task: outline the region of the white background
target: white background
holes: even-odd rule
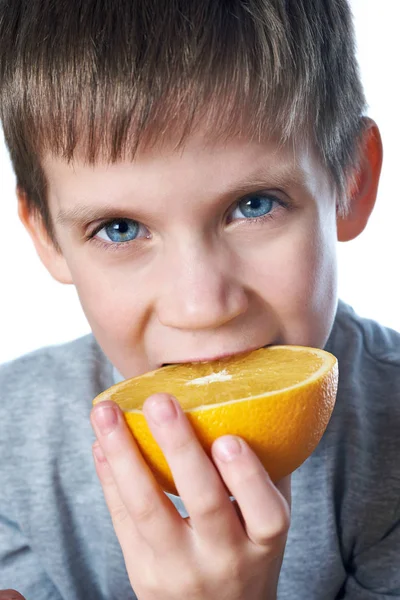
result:
[[[381,130],[385,152],[383,171],[376,209],[365,232],[356,240],[339,246],[339,291],[342,298],[351,304],[361,315],[373,318],[400,331],[400,294],[399,281],[400,233],[399,229],[400,215],[399,181],[400,166],[399,85],[399,69],[400,49],[398,24],[400,20],[400,0],[353,0],[352,5],[355,18],[360,66],[369,106],[369,115],[377,121]],[[17,218],[13,175],[2,139],[0,140],[1,206],[0,265],[0,363],[44,345],[64,342],[87,333],[89,329],[72,286],[64,286],[52,280],[39,261],[28,237]]]

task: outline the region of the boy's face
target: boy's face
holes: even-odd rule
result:
[[[44,168],[48,183],[48,201],[62,255],[52,254],[46,265],[57,279],[75,284],[84,310],[94,334],[105,353],[124,377],[128,378],[168,363],[204,360],[274,344],[295,344],[323,347],[330,332],[336,307],[336,197],[328,177],[315,156],[305,147],[281,147],[271,142],[262,144],[240,140],[209,146],[199,136],[191,138],[182,151],[155,149],[138,155],[134,162],[90,166],[76,160],[71,165],[58,158],[46,158]]]

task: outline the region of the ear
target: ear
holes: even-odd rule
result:
[[[29,205],[26,192],[18,186],[16,191],[18,200],[18,214],[21,221],[31,238],[41,261],[52,276],[55,279],[61,283],[68,284],[73,284],[71,273],[61,250],[51,238],[45,227],[43,220]]]
[[[355,238],[363,231],[366,226],[375,204],[381,170],[383,154],[382,143],[380,133],[378,127],[374,121],[368,118],[366,121],[366,126],[362,136],[360,147],[360,156],[359,165],[355,174],[354,182],[348,194],[348,212],[343,216],[338,215],[337,222],[337,233],[339,241],[349,241]]]

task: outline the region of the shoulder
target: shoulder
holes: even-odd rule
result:
[[[93,398],[112,384],[112,366],[97,343],[92,334],[65,344],[45,347],[0,365],[0,514],[38,539],[42,539],[48,530],[57,531],[58,522],[66,524],[75,512],[76,497],[93,499],[93,490],[97,484],[91,451],[94,436],[90,423],[90,414]]]
[[[385,432],[385,439],[393,432],[393,440],[398,435],[394,427],[400,427],[400,334],[372,320],[359,317],[352,308],[341,302],[338,307],[337,314],[332,332],[326,348],[337,357],[339,366],[338,409],[352,426],[353,430],[360,427],[361,422],[369,426],[360,432],[364,437],[367,430],[371,437],[375,435],[382,437]]]
[[[17,454],[24,460],[28,454],[34,453],[38,456],[52,444],[57,449],[60,436],[69,436],[72,440],[77,438],[79,426],[87,433],[89,417],[93,398],[112,384],[112,366],[102,351],[92,334],[67,343],[46,347],[27,354],[0,366],[0,443],[3,456],[8,456],[11,463],[17,460]]]
[[[94,376],[104,378],[107,385],[112,367],[97,343],[93,335],[90,334],[64,344],[48,346],[34,351],[8,362],[0,365],[0,395],[4,398],[10,396],[15,397],[21,394],[25,396],[39,394],[51,389],[61,390],[69,387],[72,383],[75,388],[81,381]]]
[[[364,350],[368,354],[374,359],[387,362],[400,366],[400,333],[373,320],[361,317],[348,305],[343,302],[339,302],[335,325],[337,330],[336,335],[342,335],[348,342],[349,336],[362,342]]]
[[[349,343],[353,349],[357,348],[362,351],[363,355],[377,361],[386,362],[395,366],[400,366],[400,333],[392,329],[383,326],[373,320],[361,317],[348,305],[340,301],[338,307],[334,325],[328,345],[340,348],[348,347]]]
[[[335,322],[326,349],[337,357],[339,366],[338,410],[349,419],[356,414],[359,423],[362,414],[363,419],[370,422],[369,433],[375,431],[381,433],[381,427],[387,427],[387,434],[392,429],[390,422],[400,424],[400,333],[383,326],[372,320],[360,317],[348,306],[340,301]]]
[[[346,522],[359,523],[360,534],[359,538],[364,540],[363,548],[373,544],[391,528],[396,520],[400,490],[400,464],[398,460],[400,449],[400,334],[369,319],[361,318],[348,306],[340,302],[332,332],[326,348],[337,357],[339,366],[339,386],[336,404],[331,421],[328,425],[326,443],[334,453],[332,471],[336,472],[342,491],[346,495],[349,512]]]
[[[400,408],[400,334],[394,330],[383,326],[373,320],[359,317],[352,308],[340,301],[334,325],[326,348],[338,358],[341,384],[357,381],[359,386],[371,391],[375,389],[386,392],[390,389],[397,388],[397,398],[392,398],[394,406]]]
[[[73,465],[77,473],[72,478],[76,487],[78,478],[90,480],[91,475],[90,443],[94,440],[89,418],[93,398],[112,384],[112,366],[91,334],[65,344],[46,347],[27,354],[0,366],[0,457],[0,502],[6,492],[15,498],[16,506],[23,510],[23,499],[35,494],[40,498],[53,484],[53,477],[58,477],[57,473],[70,473]]]

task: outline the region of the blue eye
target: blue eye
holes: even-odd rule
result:
[[[97,232],[97,236],[103,239],[117,243],[129,242],[135,240],[139,235],[143,226],[139,223],[129,219],[116,219],[106,224]]]
[[[277,203],[277,201],[268,196],[257,194],[246,196],[246,197],[239,201],[233,213],[232,218],[255,218],[264,216],[270,213]]]

